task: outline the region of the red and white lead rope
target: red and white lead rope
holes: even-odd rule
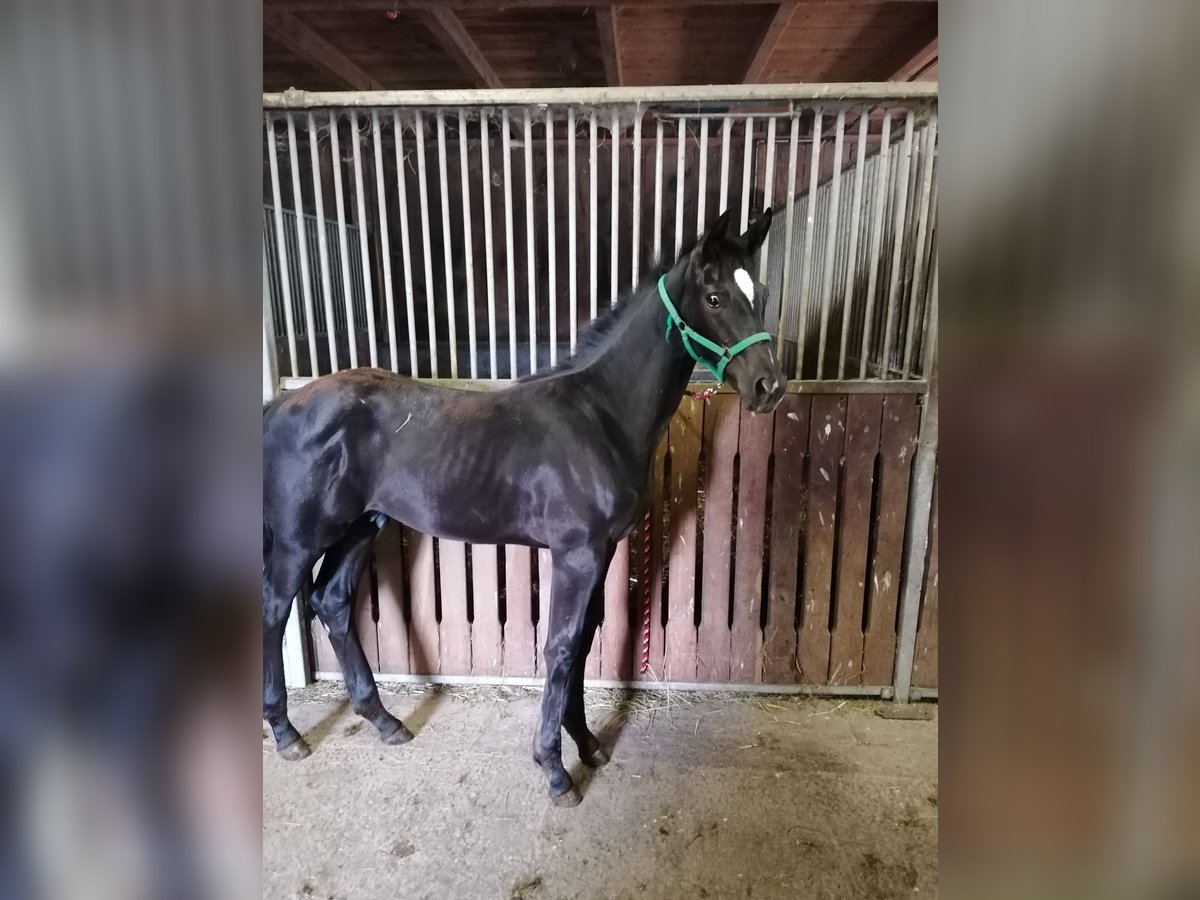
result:
[[[648,508],[644,518],[643,532],[642,600],[643,604],[642,643],[640,674],[646,674],[649,668],[651,628],[651,523],[652,525],[651,512]],[[699,391],[685,391],[686,396],[706,402],[719,392],[721,385]]]

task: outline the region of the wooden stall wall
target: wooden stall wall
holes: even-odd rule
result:
[[[587,665],[589,679],[666,681],[684,683],[801,685],[882,689],[893,684],[898,604],[911,470],[919,430],[919,393],[789,393],[773,415],[745,412],[736,394],[719,394],[707,403],[685,398],[658,452],[648,537],[643,523],[620,545],[606,582],[605,617]],[[550,553],[522,547],[471,546],[443,541],[392,524],[382,531],[359,591],[356,621],[371,665],[378,674],[538,678],[544,675],[543,646],[548,609]],[[937,551],[936,497],[916,654],[915,686],[936,688]],[[651,619],[650,671],[639,674],[645,555],[649,554]],[[310,626],[317,674],[339,672],[323,628],[315,619]]]

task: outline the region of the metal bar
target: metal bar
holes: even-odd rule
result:
[[[860,378],[865,378],[868,358],[876,285],[881,247],[882,228],[887,191],[890,135],[892,114],[889,109],[885,114],[883,122],[876,177],[871,243],[869,254],[869,270],[860,359]]]
[[[903,252],[906,208],[913,141],[914,113],[910,108],[906,116],[905,135],[901,153],[893,234],[893,253],[883,338],[883,352],[881,378],[887,379],[892,365],[892,329],[901,271],[901,258]]]
[[[263,404],[273,401],[277,397],[281,387],[275,343],[275,326],[270,291],[267,252],[264,244],[262,256],[263,268]]]
[[[662,231],[663,157],[663,122],[660,117],[656,117],[656,142],[655,175],[654,224],[654,258],[656,263],[661,263]]]
[[[938,329],[938,259],[936,245],[933,249],[933,257],[931,271],[931,278],[932,282],[928,309],[923,333],[926,335],[927,346],[924,369],[925,378],[931,377],[936,350]]]
[[[571,356],[575,352],[577,340],[577,227],[576,170],[576,153],[575,112],[574,107],[568,107],[567,115],[568,159],[567,167],[568,183],[568,212],[569,226],[568,256],[569,282],[569,344]]]
[[[845,110],[837,113],[835,143],[833,155],[833,167],[829,219],[826,241],[823,277],[821,291],[821,313],[817,369],[818,376],[824,373],[824,366],[834,271],[834,260],[838,239],[838,223],[840,210],[841,177],[844,140]],[[843,323],[845,320],[845,311],[843,311]]]
[[[514,244],[513,229],[511,151],[511,141],[509,117],[509,111],[505,108],[502,112],[501,127],[505,192],[508,313],[509,313],[509,347],[510,353],[509,376],[514,379],[517,374],[517,333]]]
[[[435,303],[435,293],[433,288],[432,257],[430,238],[430,231],[424,124],[422,113],[417,111],[414,124],[418,166],[419,195],[421,214],[427,321],[431,370],[431,378],[439,378],[437,346],[437,337]]]
[[[265,116],[265,124],[268,134],[269,163],[274,211],[274,227],[276,242],[276,256],[278,261],[283,300],[283,307],[290,366],[292,375],[299,375],[298,357],[293,317],[291,285],[284,232],[283,215],[274,124],[269,116]]]
[[[810,171],[809,186],[806,202],[806,224],[802,255],[801,296],[797,341],[797,358],[795,374],[797,378],[803,377],[803,364],[808,323],[808,309],[811,292],[813,249],[815,234],[818,178],[820,166],[822,109],[815,109],[814,114],[813,137],[810,149]]]
[[[674,257],[678,258],[682,249],[683,237],[683,213],[685,185],[686,120],[676,120],[676,138],[677,150],[676,155],[675,188],[676,206],[674,230],[675,240],[675,248]]]
[[[319,374],[315,321],[309,262],[306,219],[304,211],[299,168],[294,116],[288,112],[287,121],[289,160],[291,170],[295,221],[301,281],[311,372],[315,375]]]
[[[469,367],[472,379],[478,377],[478,350],[476,316],[473,247],[472,231],[473,227],[469,178],[468,135],[465,113],[461,108],[458,115],[461,182],[464,244],[464,254],[468,315],[468,337],[470,352]]]
[[[723,118],[722,131],[720,189],[719,213],[723,213],[728,206],[729,167],[730,155],[730,136],[732,120],[728,115]]]
[[[779,318],[777,333],[777,357],[782,360],[785,331],[784,327],[785,311],[791,300],[790,287],[793,250],[794,218],[796,202],[795,193],[799,138],[799,116],[794,114],[791,118],[787,188],[787,201],[785,231],[785,258],[783,262]]]
[[[842,381],[811,379],[788,381],[785,387],[786,393],[803,394],[919,394],[927,391],[927,382],[923,380],[895,380],[883,381],[872,379]],[[502,378],[485,380],[455,379],[431,379],[427,383],[464,390],[492,390],[510,383],[513,379]],[[280,391],[296,390],[316,380],[309,376],[289,377],[280,377]],[[718,393],[729,394],[737,393],[737,388],[726,385],[719,388]],[[694,388],[713,386],[713,382],[696,381],[690,384]]]
[[[370,269],[370,258],[367,234],[367,221],[357,117],[357,113],[351,113],[351,132],[357,208],[358,214],[358,228],[368,335],[369,347],[369,358],[372,367],[378,367],[374,301]]]
[[[918,442],[913,463],[913,476],[910,488],[908,509],[909,521],[904,547],[897,651],[895,669],[895,701],[900,704],[909,702],[921,597],[925,573],[938,445],[938,379],[935,361],[922,414]]]
[[[487,110],[480,110],[481,161],[481,189],[483,201],[486,262],[486,273],[489,337],[489,353],[490,373],[492,378],[498,377],[496,312],[494,274],[492,205],[491,198],[490,140]]]
[[[740,232],[744,233],[748,227],[750,202],[751,180],[753,152],[753,143],[754,121],[753,117],[746,118],[743,164],[743,181],[741,203],[741,211]]]
[[[917,231],[914,268],[909,305],[908,325],[905,340],[903,363],[903,377],[910,377],[917,302],[922,295],[925,259],[925,245],[930,213],[932,192],[934,151],[936,143],[937,129],[937,122],[935,117],[926,128],[925,137],[926,148],[923,154],[921,181],[921,195]]]
[[[854,290],[859,235],[861,224],[861,203],[864,177],[867,130],[870,108],[864,107],[859,115],[854,186],[851,205],[851,226],[849,230],[849,246],[847,252],[847,264],[843,295],[843,316],[839,350],[838,379],[844,379]]]
[[[770,695],[790,695],[820,697],[870,697],[888,700],[893,698],[894,686],[818,685],[748,683],[706,683],[642,680],[586,679],[585,686],[589,688],[609,689],[662,690],[669,686],[669,690],[703,693]],[[544,688],[545,678],[514,676],[469,676],[378,673],[373,676],[380,683],[446,685],[491,685],[536,688]],[[315,680],[335,682],[345,681],[341,672],[314,672]]]
[[[665,87],[618,86],[593,88],[505,89],[471,89],[311,92],[294,90],[263,94],[263,109],[280,109],[378,106],[384,107],[497,106],[557,104],[562,105],[706,103],[722,104],[785,101],[834,103],[838,101],[919,102],[936,102],[938,94],[937,82],[861,82],[857,83],[819,83],[775,85],[696,85]]]
[[[771,207],[775,173],[775,145],[777,126],[777,118],[773,115],[768,121],[768,131],[764,152],[766,159],[764,185],[763,211]],[[768,231],[760,248],[759,281],[765,283],[769,256],[769,242],[770,236]]]
[[[619,113],[615,110],[612,115],[612,124],[611,135],[612,149],[610,157],[611,171],[610,203],[611,219],[610,258],[610,306],[616,306],[618,291],[619,247],[619,170],[619,152],[620,140]]]
[[[310,155],[317,222],[318,248],[321,277],[323,306],[325,315],[330,371],[335,373],[339,370],[336,345],[336,333],[333,307],[332,290],[328,244],[325,223],[325,212],[315,119],[311,111],[307,116]]]
[[[331,151],[334,170],[335,201],[339,236],[340,268],[341,272],[343,300],[345,308],[350,367],[354,368],[358,367],[357,344],[353,306],[353,292],[351,279],[344,196],[342,181],[342,164],[339,143],[337,112],[330,112]]]
[[[535,373],[537,369],[537,306],[536,253],[534,231],[533,153],[532,129],[530,113],[526,108],[523,118],[524,156],[525,163],[526,225],[527,286],[530,372]]]
[[[379,211],[379,227],[380,231],[384,294],[389,338],[390,367],[393,372],[399,372],[392,276],[390,241],[386,209],[385,188],[385,175],[383,167],[382,148],[378,110],[372,110],[372,128],[376,174],[377,200]]]
[[[440,111],[437,115],[437,132],[440,203],[442,223],[442,242],[445,283],[450,372],[452,378],[458,378],[458,355],[456,315],[454,296],[453,252],[451,237],[445,121],[445,114]]]
[[[589,143],[590,162],[589,166],[590,210],[590,312],[589,321],[594,321],[598,313],[598,258],[597,254],[598,244],[598,141],[596,112],[592,110],[589,115]]]
[[[557,364],[557,317],[556,268],[557,252],[555,226],[555,185],[554,181],[553,124],[551,109],[547,108],[545,114],[547,217],[548,235],[547,274],[548,286],[550,361],[551,368]]]
[[[401,230],[402,263],[405,286],[405,295],[410,363],[409,375],[414,378],[419,378],[417,342],[409,226],[409,220],[403,144],[403,131],[398,112],[393,114],[393,126],[396,160],[398,207]]]
[[[631,287],[636,288],[639,277],[641,250],[640,240],[641,206],[641,151],[642,109],[640,103],[636,109],[634,119],[632,153],[632,177],[633,187],[631,197],[632,234],[631,245]]]
[[[697,204],[697,234],[702,233],[705,227],[707,158],[709,125],[709,117],[702,117],[701,122],[699,149],[698,183]]]

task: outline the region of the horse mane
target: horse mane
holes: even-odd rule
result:
[[[656,259],[641,277],[636,287],[620,291],[616,305],[601,312],[579,337],[574,355],[559,361],[557,366],[517,379],[521,382],[536,381],[586,366],[599,355],[632,309],[637,308],[649,296],[657,297],[657,281],[673,268],[677,260],[690,253],[699,238],[693,235],[684,241],[679,254],[675,259]]]

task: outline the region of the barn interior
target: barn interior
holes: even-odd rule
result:
[[[587,714],[613,761],[592,771],[565,753],[584,802],[572,810],[552,806],[526,749],[537,715],[550,555],[433,541],[392,525],[383,532],[355,602],[362,643],[387,705],[417,736],[405,747],[384,746],[351,709],[323,625],[301,614],[287,637],[303,674],[289,691],[290,715],[314,751],[299,764],[282,760],[263,731],[264,897],[888,897],[937,894],[937,706],[937,688],[936,421],[928,423],[936,334],[936,92],[873,101],[870,85],[937,84],[939,7],[935,0],[800,0],[776,4],[677,0],[618,3],[535,0],[264,0],[264,222],[272,376],[283,391],[347,366],[375,364],[407,375],[473,384],[527,375],[572,352],[580,331],[662,250],[669,253],[727,203],[745,217],[773,204],[779,221],[761,267],[792,388],[773,424],[739,413],[735,395],[687,401],[656,464],[660,517],[624,545],[588,675]],[[505,109],[488,105],[486,92],[741,85],[747,101],[666,101],[643,109],[505,97]],[[679,597],[727,585],[718,636],[730,659],[704,657],[709,606],[676,619]],[[855,103],[774,103],[770,89],[799,84],[859,84]],[[342,98],[309,105],[304,94],[366,91],[430,92],[357,111]],[[480,257],[494,252],[479,206],[486,192],[496,216],[494,319],[484,314],[490,287]],[[751,595],[752,675],[738,676],[739,597]],[[643,598],[655,620],[648,674],[636,665]],[[494,636],[500,663],[485,661],[487,596],[501,605]],[[872,438],[817,444],[826,417],[849,434],[859,424]],[[506,266],[501,223],[507,193],[515,207]],[[914,530],[921,541],[916,575],[905,578]],[[568,252],[580,257],[567,314]],[[398,235],[401,217],[412,226],[412,260]],[[479,91],[457,106],[442,105],[454,90]],[[802,611],[815,594],[823,628]],[[784,610],[789,636],[779,642],[776,609]],[[642,565],[662,571],[651,592]],[[910,517],[910,490],[926,514]],[[627,612],[618,636],[612,610]],[[812,305],[791,302],[811,287]],[[724,465],[731,482],[713,490]]]

